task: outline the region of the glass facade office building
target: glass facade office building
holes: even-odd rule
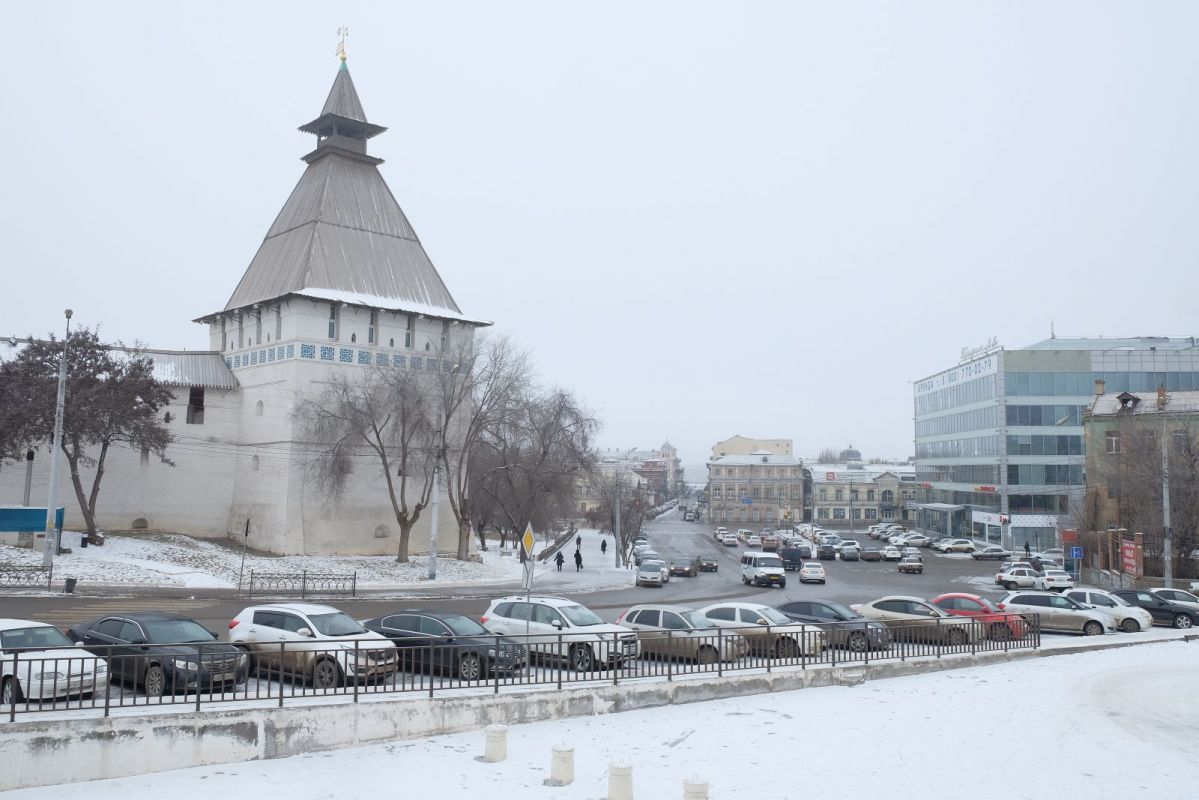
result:
[[[917,509],[917,526],[932,531],[999,540],[1001,514],[1010,517],[1010,547],[1048,546],[1083,496],[1085,486],[1082,414],[1096,392],[1096,381],[1102,380],[1105,392],[1152,391],[1162,384],[1170,391],[1199,389],[1199,342],[1194,338],[1143,337],[1130,339],[1053,338],[1019,350],[992,349],[914,383],[916,479],[926,497]]]

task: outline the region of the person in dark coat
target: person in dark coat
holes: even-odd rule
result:
[[[606,539],[601,541],[601,552],[602,554],[606,554],[607,547],[606,540]]]
[[[576,550],[574,557],[575,562],[576,566],[576,571],[581,571],[582,567],[582,556],[580,550]]]
[[[1026,541],[1024,545],[1025,557],[1027,559],[1031,557],[1031,552],[1030,543]]]
[[[581,544],[582,542],[581,535],[580,533],[577,537],[576,542],[576,548],[577,550],[581,550]]]
[[[556,556],[555,561],[558,571],[562,571],[563,565],[565,560],[563,554],[559,551]]]

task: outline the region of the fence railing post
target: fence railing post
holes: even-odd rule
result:
[[[557,689],[561,690],[562,686],[562,675],[565,668],[573,668],[573,666],[570,662],[570,656],[568,652],[566,655],[566,667],[560,666],[557,672]],[[557,649],[556,651],[560,660],[563,653],[562,646],[562,635],[559,631],[557,635]]]
[[[356,570],[353,572],[352,579],[351,596],[356,598]]]
[[[301,576],[301,598],[305,599],[306,597],[307,578],[306,580],[307,571],[303,569]]]
[[[668,681],[673,681],[673,663],[675,656],[673,650],[672,633],[671,629],[667,629],[667,645],[666,649],[667,655],[667,675]]]
[[[247,599],[252,599],[253,588],[254,584],[254,572],[255,571],[251,570],[248,587],[247,588]]]
[[[17,689],[18,683],[18,666],[19,652],[14,651],[13,656],[13,666],[11,679],[14,683],[11,688],[10,697],[9,722],[15,721],[16,705],[18,693]]]

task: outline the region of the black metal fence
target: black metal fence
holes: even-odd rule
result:
[[[53,572],[52,566],[24,566],[5,564],[0,564],[0,589],[11,588],[43,588],[50,590]]]
[[[108,715],[115,709],[184,705],[198,711],[217,703],[256,701],[281,707],[293,699],[336,696],[358,699],[380,694],[423,693],[429,696],[456,690],[497,693],[515,687],[562,687],[723,675],[749,671],[793,670],[1040,647],[1039,619],[1032,616],[1014,630],[963,618],[880,629],[876,626],[847,624],[834,628],[767,626],[591,634],[563,633],[451,638],[423,637],[389,641],[366,639],[240,643],[102,646],[53,657],[39,650],[5,651],[0,661],[2,708],[9,721],[37,712],[82,712]]]
[[[313,573],[305,571],[298,573],[264,573],[251,571],[247,588],[247,597],[252,598],[256,592],[261,596],[299,595],[302,599],[312,595],[356,597],[356,572],[343,574],[329,573]]]

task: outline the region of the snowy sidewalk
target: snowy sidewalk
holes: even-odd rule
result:
[[[1099,800],[1186,794],[1194,779],[1192,744],[1199,738],[1198,645],[1172,642],[868,682],[857,686],[818,688],[511,727],[506,762],[480,763],[484,734],[477,732],[273,760],[181,770],[137,777],[15,791],[6,796],[15,800],[85,797],[91,800],[156,800],[163,795],[250,798],[268,794],[298,800],[377,798],[381,788],[402,780],[407,794],[445,798],[605,798],[607,764],[623,758],[632,763],[636,797],[681,798],[683,780],[696,775],[710,782],[713,798],[809,797],[860,798],[885,793],[897,799],[937,800],[992,793],[995,779],[1015,781],[1001,793],[1014,797],[1041,796],[1042,790],[1021,791],[1018,765],[1046,764],[1069,795]],[[552,747],[562,744],[575,748],[576,782],[565,788],[545,787]],[[945,737],[971,741],[971,753],[946,754]]]

